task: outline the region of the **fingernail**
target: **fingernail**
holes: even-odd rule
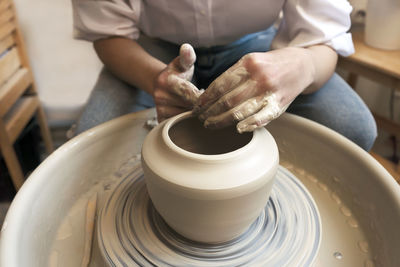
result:
[[[206,117],[204,113],[202,113],[199,117],[200,120],[202,121],[206,121]]]
[[[180,63],[182,67],[186,70],[190,68],[194,63],[196,59],[196,56],[194,51],[191,45],[187,43],[184,44],[180,46]]]
[[[204,127],[209,129],[213,129],[217,126],[216,125],[215,123],[212,123],[208,120],[207,119],[204,123]]]
[[[200,108],[198,105],[195,105],[192,110],[192,113],[195,114],[199,112]]]
[[[240,134],[243,133],[243,127],[241,127],[238,123],[236,127],[236,128],[239,134],[240,132]]]
[[[255,130],[258,127],[255,125],[242,124],[238,123],[236,128],[239,133],[248,132]]]

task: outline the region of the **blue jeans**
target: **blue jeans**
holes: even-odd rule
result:
[[[321,89],[314,93],[298,96],[288,108],[287,112],[302,116],[324,125],[343,135],[354,142],[367,151],[371,149],[377,135],[376,123],[371,113],[365,104],[349,85],[338,75],[334,74]],[[87,105],[78,122],[77,133],[81,132],[101,123],[128,113],[154,107],[154,103],[152,97],[144,91],[130,86],[116,78],[105,69],[103,69],[93,90]],[[201,48],[195,49],[197,57],[193,82],[200,88],[207,88],[212,81],[246,54],[253,52],[264,52],[270,50],[270,44],[277,30],[271,27],[265,31],[248,35],[237,41],[225,46],[217,46],[209,48]],[[179,46],[142,36],[138,41],[149,53],[168,64],[179,52]]]

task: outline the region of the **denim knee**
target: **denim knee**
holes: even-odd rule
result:
[[[320,89],[312,94],[302,95],[298,96],[288,109],[288,112],[307,118],[326,126],[346,137],[368,152],[371,149],[377,136],[377,130],[376,123],[370,111],[364,102],[344,80],[339,75],[334,74],[328,82]]]
[[[362,124],[358,124],[358,126],[351,135],[348,136],[348,138],[357,144],[366,151],[370,151],[377,137],[377,128],[376,123],[373,117],[371,116],[366,117],[368,118],[364,118]]]

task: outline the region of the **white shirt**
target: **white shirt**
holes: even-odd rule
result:
[[[353,53],[354,49],[350,33],[346,33],[351,26],[350,15],[352,8],[347,0],[72,0],[74,11],[74,34],[76,38],[92,41],[111,36],[121,36],[133,39],[138,39],[141,32],[150,37],[159,38],[176,44],[189,43],[195,47],[207,47],[227,44],[247,34],[267,29],[277,20],[281,11],[283,16],[279,25],[278,32],[273,41],[272,45],[274,49],[290,46],[304,47],[316,44],[327,44],[340,54],[346,56]]]

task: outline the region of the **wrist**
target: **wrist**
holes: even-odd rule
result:
[[[159,62],[156,62],[149,67],[148,71],[148,75],[146,75],[146,79],[147,83],[146,88],[145,90],[152,95],[153,95],[154,88],[157,86],[157,82],[158,78],[165,69],[166,69],[167,65],[160,61],[159,61],[156,59]]]
[[[303,53],[303,66],[302,66],[304,70],[307,70],[308,76],[310,80],[310,85],[305,88],[304,89],[302,93],[310,93],[314,91],[314,87],[316,79],[317,74],[316,61],[315,55],[312,50],[311,50],[307,48],[301,48]]]
[[[302,88],[300,93],[308,93],[313,86],[316,80],[317,76],[316,59],[315,55],[313,51],[307,48],[295,47],[288,47],[283,49],[287,50],[290,55],[290,60],[295,61],[296,69],[300,70],[299,73],[300,77],[299,78],[302,82],[304,88]]]
[[[138,72],[133,73],[137,78],[138,82],[135,86],[145,91],[151,95],[153,95],[154,88],[156,84],[155,84],[158,76],[166,67],[166,65],[162,62],[155,58],[151,57],[150,57],[146,59],[146,63],[142,65],[142,69]]]
[[[312,61],[313,70],[314,74],[313,81],[310,86],[303,91],[304,94],[315,92],[325,84],[333,74],[335,70],[338,56],[336,52],[330,47],[322,44],[323,45],[316,45],[305,48],[305,49],[310,56],[311,63]]]

